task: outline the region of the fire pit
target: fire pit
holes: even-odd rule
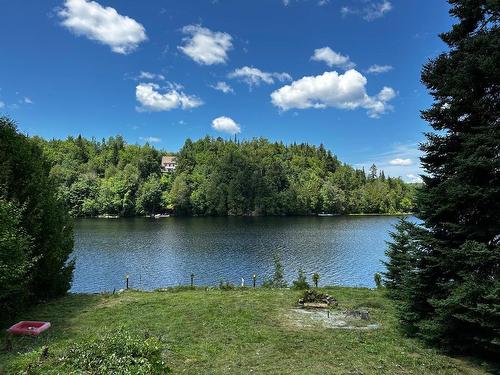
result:
[[[21,321],[10,327],[7,331],[8,332],[15,335],[27,335],[36,336],[46,330],[51,326],[50,322],[28,321]]]
[[[298,302],[300,307],[309,308],[324,308],[333,307],[339,305],[336,299],[326,294],[321,293],[316,290],[312,289],[313,290],[306,290],[303,295],[303,296]]]

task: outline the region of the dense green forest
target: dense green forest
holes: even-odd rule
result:
[[[161,173],[160,164],[161,156],[165,154],[147,144],[143,146],[127,144],[121,136],[99,141],[79,137],[48,141],[34,137],[51,163],[51,175],[57,183],[60,197],[70,209],[70,213],[75,217],[96,216],[102,214],[129,216],[169,212],[180,215],[305,215],[323,212],[342,214],[355,213],[395,213],[412,211],[416,185],[407,184],[398,178],[388,178],[373,165],[368,172],[339,162],[333,154],[322,146],[317,147],[305,144],[295,144],[287,146],[282,143],[272,143],[264,139],[256,139],[241,142],[207,137],[194,142],[188,139],[177,155],[178,163],[175,173]]]

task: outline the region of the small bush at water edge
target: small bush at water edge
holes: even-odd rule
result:
[[[310,288],[310,286],[307,281],[306,278],[304,271],[301,268],[298,272],[298,276],[297,280],[293,281],[293,286],[295,289],[299,289],[301,290]]]
[[[286,288],[287,284],[284,278],[284,273],[283,266],[282,266],[280,258],[276,255],[274,258],[274,271],[273,278],[269,280],[265,280],[263,284],[263,287],[272,288]]]

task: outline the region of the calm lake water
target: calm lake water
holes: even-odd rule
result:
[[[75,247],[76,267],[71,292],[100,292],[123,288],[125,275],[129,275],[129,286],[147,290],[180,284],[189,285],[191,273],[195,274],[195,284],[217,286],[222,279],[238,285],[244,277],[246,285],[251,285],[253,273],[257,274],[259,284],[273,273],[273,257],[276,253],[281,257],[287,281],[295,280],[299,268],[304,269],[309,278],[314,271],[321,275],[320,285],[373,286],[373,274],[383,270],[382,260],[391,228],[399,218],[384,216],[357,216],[353,217],[293,217],[221,218],[107,219],[82,219],[75,222]]]

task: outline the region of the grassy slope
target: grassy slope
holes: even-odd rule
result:
[[[381,330],[362,331],[314,328],[296,328],[286,323],[283,314],[294,305],[300,293],[292,290],[240,289],[230,291],[210,290],[154,292],[150,293],[130,291],[119,295],[71,295],[35,308],[18,318],[52,321],[52,328],[38,338],[15,338],[13,351],[0,350],[0,373],[12,374],[24,369],[32,356],[28,353],[46,344],[51,352],[47,361],[56,361],[57,354],[75,340],[95,336],[103,332],[121,327],[142,335],[146,332],[159,336],[169,350],[166,354],[166,361],[175,373],[198,374],[220,373],[245,374],[420,374],[487,374],[487,367],[461,359],[450,358],[424,346],[416,340],[406,338],[398,332],[393,309],[380,291],[365,289],[334,288],[325,290],[339,300],[340,309],[363,307],[369,310],[373,320],[382,324]],[[4,342],[5,338],[2,333],[0,339]]]

